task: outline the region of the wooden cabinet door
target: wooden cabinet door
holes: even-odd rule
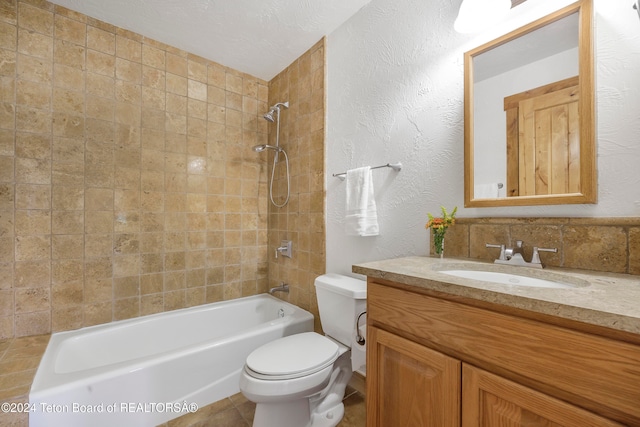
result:
[[[367,347],[367,399],[367,427],[459,427],[460,421],[461,362],[450,357],[375,327],[369,325]]]
[[[604,427],[621,425],[569,404],[469,365],[463,363],[462,374],[462,427]]]

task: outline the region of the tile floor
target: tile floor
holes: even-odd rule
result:
[[[23,403],[28,402],[28,393],[40,360],[46,348],[50,335],[39,335],[12,339],[0,340],[0,402]],[[28,413],[0,411],[0,426],[24,427],[28,425]]]
[[[159,426],[160,427],[249,427],[252,425],[255,405],[239,393],[228,398],[202,408],[193,414],[186,415]],[[345,406],[345,415],[338,427],[365,427],[365,400],[363,395],[354,389],[348,388],[347,395],[344,400]]]

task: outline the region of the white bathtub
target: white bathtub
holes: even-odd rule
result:
[[[249,353],[262,344],[284,336],[313,330],[313,316],[306,311],[266,294],[163,313],[70,331],[53,334],[39,366],[29,396],[30,408],[29,427],[60,426],[154,426],[239,392],[240,372]]]

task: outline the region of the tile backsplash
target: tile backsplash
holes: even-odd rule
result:
[[[558,253],[545,252],[540,254],[543,264],[550,266],[618,273],[640,274],[640,217],[620,218],[497,218],[457,218],[455,225],[448,229],[445,240],[445,255],[480,259],[490,261],[498,257],[499,250],[485,247],[485,243],[515,245],[516,240],[522,240],[524,244],[525,259],[529,260],[534,246],[545,248],[558,248]]]
[[[268,82],[42,0],[7,0],[0,5],[0,338],[48,333],[263,292],[267,287],[267,246],[266,159],[251,151],[251,146],[268,142],[268,126],[261,116],[268,108]]]

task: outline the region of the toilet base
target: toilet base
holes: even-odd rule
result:
[[[330,408],[325,411],[321,413],[312,413],[310,427],[333,427],[337,426],[344,416],[345,411],[344,409],[344,405],[341,401],[339,404],[332,408]]]
[[[321,413],[316,413],[310,414],[309,405],[309,399],[301,399],[297,401],[282,403],[258,404],[255,411],[253,427],[271,427],[275,426],[282,427],[335,427],[342,419],[344,415],[344,406],[342,402],[332,408],[330,408]]]
[[[254,417],[253,427],[272,427],[276,426],[283,427],[304,427],[309,426],[309,421],[311,417],[308,398],[304,398],[293,401],[279,403],[257,404]]]
[[[350,351],[347,351],[336,360],[328,385],[320,392],[304,398],[281,402],[268,401],[263,403],[257,402],[254,418],[253,427],[336,427],[344,415],[344,405],[341,401],[344,397],[347,384],[352,375],[350,359]]]

